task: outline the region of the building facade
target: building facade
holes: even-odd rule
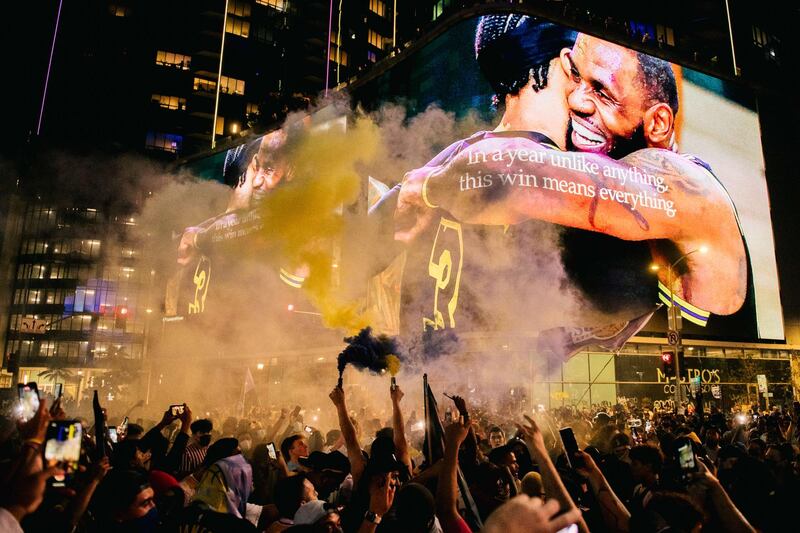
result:
[[[128,214],[105,212],[96,208],[60,207],[41,202],[28,202],[21,214],[19,246],[14,265],[14,275],[5,337],[6,371],[0,377],[3,388],[11,386],[14,379],[20,382],[37,381],[41,391],[51,392],[56,383],[64,383],[64,395],[75,400],[86,399],[86,390],[96,388],[113,397],[124,392],[124,386],[137,379],[146,350],[145,337],[158,300],[153,291],[154,272],[144,266],[141,259],[142,245],[134,235],[137,220]]]

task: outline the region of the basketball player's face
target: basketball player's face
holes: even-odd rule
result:
[[[642,127],[645,108],[645,101],[639,78],[639,65],[635,52],[605,41],[581,34],[570,53],[562,54],[562,66],[575,84],[568,97],[570,112],[570,142],[575,150],[614,155],[619,158],[624,154],[617,153],[624,148],[626,152],[646,146]]]

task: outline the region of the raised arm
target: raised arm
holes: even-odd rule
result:
[[[592,490],[599,503],[604,522],[610,531],[617,531],[623,533],[627,533],[629,530],[630,514],[608,483],[606,479],[590,455],[584,452],[578,452],[583,463],[582,467],[577,468],[578,472],[588,479]]]
[[[366,465],[358,440],[355,428],[349,416],[345,400],[344,390],[336,386],[329,395],[330,398],[337,410],[337,414],[341,431],[344,438],[347,449],[347,453],[351,466],[351,473],[353,477],[354,486],[357,484]]]
[[[268,442],[273,442],[277,441],[277,438],[285,432],[290,422],[289,414],[287,408],[281,408],[280,414],[278,418],[268,431],[265,440]]]
[[[463,520],[459,514],[457,506],[458,498],[457,473],[458,465],[458,453],[461,444],[467,436],[470,426],[469,420],[465,421],[464,416],[459,416],[459,419],[450,424],[445,430],[445,444],[444,457],[440,467],[436,497],[436,513],[441,522],[444,533],[452,531],[464,531],[458,527]]]
[[[562,512],[574,511],[578,509],[565,487],[549,455],[541,432],[533,419],[525,415],[528,425],[519,425],[520,435],[524,440],[539,467],[546,496],[557,500],[560,504]],[[589,528],[581,517],[578,523],[581,533],[588,533]]]
[[[174,441],[172,446],[166,456],[162,466],[169,474],[176,475],[179,469],[181,460],[183,456],[190,438],[191,425],[193,420],[192,413],[188,405],[184,404],[184,410],[178,417],[181,423],[180,430]]]
[[[716,314],[730,314],[740,308],[746,291],[747,273],[746,256],[734,209],[726,192],[715,178],[703,168],[676,153],[661,149],[640,150],[619,161],[598,154],[565,152],[548,149],[526,137],[492,137],[472,144],[447,163],[432,171],[407,174],[398,201],[398,213],[437,207],[466,223],[507,225],[535,219],[565,226],[604,233],[625,240],[667,240],[675,244],[681,254],[706,244],[712,247],[713,253],[704,258],[697,254],[688,259],[688,272],[679,279],[681,296],[691,295],[691,303]],[[396,239],[408,239],[408,232],[397,231]]]
[[[398,384],[390,388],[390,394],[392,402],[392,407],[393,437],[396,456],[407,467],[409,476],[411,476],[413,470],[409,451],[405,433],[405,425],[400,403],[404,395]]]
[[[710,499],[713,508],[725,531],[733,533],[756,533],[755,529],[732,501],[718,480],[703,463],[699,462],[700,471],[693,475],[693,481],[689,487],[689,494],[702,500],[704,491]]]

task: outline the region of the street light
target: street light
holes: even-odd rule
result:
[[[668,311],[668,329],[675,332],[677,337],[673,351],[674,355],[673,359],[674,363],[676,384],[674,398],[676,412],[680,412],[682,404],[681,367],[681,363],[679,355],[682,345],[682,340],[680,332],[681,328],[681,315],[676,310],[673,285],[674,280],[673,276],[674,268],[689,256],[696,253],[706,254],[709,250],[708,246],[702,245],[697,248],[686,253],[681,256],[667,267],[668,271],[668,288],[670,295],[670,305]],[[657,263],[650,266],[651,271],[658,271],[661,267]]]

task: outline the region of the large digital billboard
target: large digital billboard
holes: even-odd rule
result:
[[[412,343],[488,333],[550,338],[554,332],[584,332],[585,338],[610,348],[639,329],[663,333],[667,326],[663,306],[679,306],[685,334],[714,339],[783,339],[782,315],[758,119],[752,96],[738,87],[668,62],[534,17],[502,13],[463,21],[375,78],[352,89],[348,126],[327,127],[324,141],[294,141],[286,128],[216,156],[218,179],[232,186],[226,211],[182,230],[176,252],[179,269],[168,291],[168,314],[229,313],[221,296],[211,312],[210,300],[221,271],[230,283],[246,283],[252,297],[276,304],[258,313],[280,313],[298,301],[330,327],[373,324]],[[295,192],[283,196],[294,208],[291,227],[273,223],[289,214],[285,205],[277,208],[284,186]],[[286,240],[313,242],[314,253],[286,253]],[[304,297],[282,296],[284,290],[302,291]],[[320,204],[319,197],[330,193],[337,201]],[[403,120],[389,120],[400,106]],[[330,293],[337,293],[337,305],[328,305]],[[312,167],[306,161],[325,153]],[[327,208],[333,218],[317,218]],[[325,189],[335,181],[338,193]],[[306,186],[311,202],[302,201]],[[337,183],[336,171],[347,177]]]

